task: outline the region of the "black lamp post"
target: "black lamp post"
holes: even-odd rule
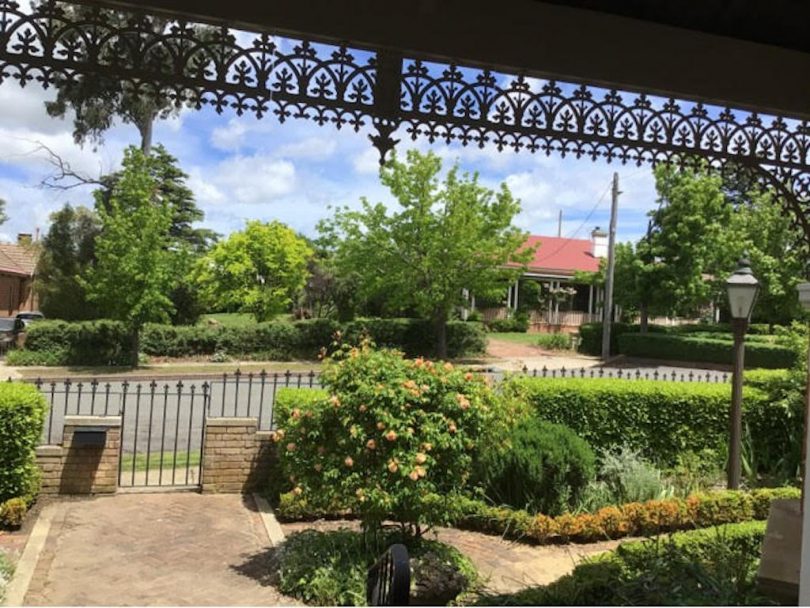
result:
[[[734,341],[734,361],[731,410],[730,415],[730,437],[728,471],[728,489],[739,489],[741,477],[742,398],[742,393],[744,358],[744,338],[759,290],[759,283],[753,274],[746,254],[740,260],[737,268],[726,282]]]

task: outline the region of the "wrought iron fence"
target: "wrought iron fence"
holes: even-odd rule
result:
[[[148,443],[153,424],[164,424],[163,415],[174,419],[181,417],[185,420],[202,407],[208,417],[255,417],[259,422],[259,430],[271,430],[274,424],[274,407],[278,390],[284,388],[320,388],[319,373],[313,370],[302,372],[242,372],[238,370],[212,378],[187,379],[117,380],[80,379],[49,380],[37,379],[32,381],[47,399],[50,406],[43,433],[42,442],[48,444],[61,442],[65,416],[74,415],[126,415],[123,422],[125,436],[128,432],[127,425],[136,436],[146,431]]]
[[[546,367],[530,369],[524,366],[520,373],[531,377],[554,378],[613,379],[640,380],[683,382],[724,383],[730,382],[731,375],[727,372],[707,370],[695,371],[697,370],[679,371],[674,370],[663,371],[644,369],[632,369],[599,367],[583,368],[568,368],[550,369]]]
[[[275,407],[278,391],[284,388],[321,388],[320,373],[314,370],[299,372],[243,372],[237,371],[210,378],[132,381],[128,380],[81,380],[68,378],[64,380],[36,380],[32,381],[48,400],[50,408],[42,438],[44,444],[60,443],[65,415],[122,415],[126,410],[127,414],[123,422],[136,435],[146,431],[146,445],[148,449],[153,424],[178,423],[179,418],[186,420],[203,407],[205,415],[212,417],[256,417],[260,430],[271,430],[275,423]],[[729,382],[730,374],[718,371],[666,371],[599,367],[550,369],[546,367],[531,369],[524,367],[519,373],[530,377],[551,378],[614,379],[717,383]],[[499,382],[506,374],[490,368],[482,372]]]

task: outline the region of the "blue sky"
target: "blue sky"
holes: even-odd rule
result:
[[[181,167],[190,175],[189,183],[206,215],[204,225],[222,234],[240,229],[248,219],[279,220],[306,234],[314,234],[317,221],[330,213],[328,205],[357,205],[361,196],[390,204],[390,195],[377,183],[378,156],[364,133],[318,126],[298,119],[280,125],[273,117],[258,120],[251,115],[217,114],[209,108],[199,112],[189,110],[158,124],[154,138],[180,160]],[[494,188],[504,180],[523,205],[516,224],[534,234],[556,235],[558,210],[563,210],[563,236],[586,238],[593,227],[608,225],[610,199],[608,190],[613,171],[619,171],[621,190],[618,235],[620,240],[638,239],[646,228],[646,212],[654,206],[656,197],[650,167],[610,165],[606,163],[512,152],[413,142],[404,133],[399,148],[433,149],[449,163],[458,161],[463,170],[478,171],[484,183]],[[43,152],[37,152],[37,141],[46,144],[82,173],[96,176],[117,168],[124,146],[138,143],[138,131],[130,125],[118,125],[108,133],[102,146],[78,146],[72,142],[72,121],[49,118],[42,105],[55,94],[35,87],[20,89],[15,83],[0,84],[0,198],[6,199],[9,221],[0,227],[0,240],[13,240],[18,232],[47,231],[49,214],[66,203],[92,205],[88,188],[61,192],[39,188],[38,184],[53,171]]]

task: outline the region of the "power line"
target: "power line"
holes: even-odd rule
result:
[[[566,246],[579,232],[586,224],[604,200],[607,194],[611,191],[612,185],[612,181],[611,181],[597,202],[592,208],[576,230],[568,235],[560,246],[552,252],[542,257],[535,259],[535,262],[539,262],[554,256]]]

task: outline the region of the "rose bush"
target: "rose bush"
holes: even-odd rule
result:
[[[280,412],[280,425],[275,434],[283,470],[294,486],[293,492],[314,508],[343,504],[359,516],[367,530],[378,529],[384,520],[397,521],[405,533],[420,537],[427,527],[450,523],[455,515],[452,508],[467,482],[472,466],[472,457],[494,418],[494,398],[486,380],[480,376],[454,368],[452,364],[419,359],[407,360],[397,351],[373,348],[369,343],[356,347],[342,346],[327,362],[321,378],[327,394]]]

